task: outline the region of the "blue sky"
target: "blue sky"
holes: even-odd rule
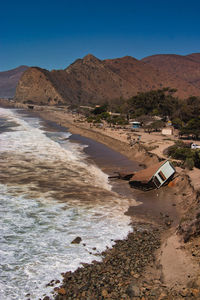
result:
[[[200,51],[200,0],[183,1],[173,0],[114,0],[92,0],[59,0],[55,1],[49,0],[4,1],[0,2],[0,71],[11,69],[21,65],[38,66],[49,69],[61,69],[66,67],[76,59],[91,53],[101,59],[121,57],[127,55],[140,59],[146,56],[162,53],[173,53],[183,55]]]

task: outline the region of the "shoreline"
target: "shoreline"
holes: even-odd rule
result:
[[[148,166],[149,165],[158,162],[159,158],[155,155],[152,154],[152,157],[150,158],[146,150],[138,144],[135,144],[134,147],[130,147],[129,143],[125,139],[121,140],[114,137],[114,134],[108,135],[104,133],[102,129],[98,130],[97,128],[90,128],[88,123],[87,125],[82,123],[78,123],[73,119],[73,115],[67,114],[68,113],[63,114],[60,112],[55,112],[49,111],[47,112],[38,112],[39,116],[46,120],[51,120],[57,123],[62,126],[67,127],[72,134],[77,134],[94,140],[107,146],[115,151],[116,151],[127,157],[129,159],[133,161],[137,161]]]
[[[120,241],[116,241],[116,246],[102,254],[105,256],[102,263],[95,263],[89,266],[85,266],[80,270],[70,273],[70,277],[74,284],[70,286],[72,293],[69,297],[68,291],[69,285],[69,271],[65,274],[63,283],[60,288],[55,290],[55,300],[68,299],[79,299],[117,299],[116,295],[122,299],[150,299],[178,299],[182,298],[191,299],[199,299],[200,295],[200,284],[198,287],[198,282],[200,282],[200,273],[197,271],[195,257],[191,259],[190,248],[179,241],[180,237],[175,235],[176,229],[181,219],[188,210],[189,205],[194,203],[197,196],[195,191],[190,184],[187,175],[184,171],[179,170],[179,176],[170,187],[165,187],[156,191],[155,195],[150,197],[150,193],[140,192],[136,191],[136,200],[143,195],[143,206],[131,208],[125,213],[132,217],[132,226],[135,228],[139,227],[147,231],[150,237],[152,230],[156,230],[156,242],[152,244],[152,248],[147,250],[148,256],[152,258],[146,265],[142,267],[138,273],[133,270],[128,279],[123,279],[126,274],[123,273],[117,282],[117,291],[114,290],[110,292],[105,286],[102,274],[108,272],[115,281],[116,271],[112,274],[112,266],[106,271],[106,261],[115,260],[115,251],[119,251],[119,256],[123,256],[130,249],[131,241],[137,239],[143,241],[144,246],[148,248],[148,244],[143,240],[143,236],[139,233],[129,234],[126,240]],[[67,127],[71,133],[82,135],[106,145],[114,150],[119,152],[133,161],[137,161],[147,166],[158,161],[159,157],[155,154],[149,153],[141,146],[137,144],[132,147],[125,140],[118,140],[110,136],[106,136],[102,129],[100,131],[89,128],[83,128],[84,123],[78,123],[73,121],[73,117],[65,112],[60,112],[50,110],[51,111],[35,112],[43,119],[52,121],[61,126]],[[103,272],[95,279],[103,281],[98,290],[98,294],[89,294],[94,292],[88,284],[83,290],[78,287],[77,283],[87,274],[94,278],[97,266]],[[142,263],[142,256],[137,258],[139,266]],[[158,248],[154,247],[159,240],[161,244]],[[175,273],[176,266],[180,268],[179,272]],[[186,268],[182,269],[180,264],[185,264]],[[172,269],[166,267],[172,264]],[[169,255],[172,261],[167,260]],[[46,296],[44,300],[50,299]],[[178,211],[173,215],[174,210]],[[163,211],[161,216],[161,206]],[[193,243],[189,245],[193,248]],[[174,250],[180,248],[180,251]],[[118,255],[116,263],[119,259]],[[181,274],[184,270],[185,274]],[[193,267],[186,267],[190,265]],[[96,284],[94,280],[93,285]]]

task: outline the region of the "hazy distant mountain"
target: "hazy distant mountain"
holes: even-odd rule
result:
[[[185,56],[175,55],[155,55],[139,60],[129,56],[115,59],[111,59],[101,60],[90,54],[86,56],[82,59],[78,59],[64,70],[55,70],[50,72],[40,68],[30,68],[24,72],[17,86],[15,99],[19,101],[54,105],[63,103],[68,104],[90,104],[101,103],[107,100],[117,99],[122,98],[126,99],[142,91],[146,91],[165,87],[169,87],[177,89],[176,95],[181,98],[185,98],[192,95],[200,96],[200,54],[196,53]]]
[[[16,89],[16,87],[21,76],[25,70],[29,67],[25,66],[21,66],[19,67],[8,71],[0,72],[0,98],[5,98],[14,97]]]

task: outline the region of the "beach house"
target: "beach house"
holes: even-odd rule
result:
[[[137,129],[141,127],[141,122],[135,121],[130,121],[132,122],[128,122],[132,125],[132,128]]]
[[[173,128],[168,128],[170,127],[166,128],[163,128],[162,131],[162,135],[173,135]]]
[[[131,186],[136,188],[140,188],[144,190],[147,190],[155,188],[159,188],[163,185],[171,180],[176,171],[171,162],[167,160],[166,160],[153,165],[136,173],[130,178],[129,182]]]

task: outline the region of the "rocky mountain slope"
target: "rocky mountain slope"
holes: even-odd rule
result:
[[[5,98],[14,97],[15,93],[16,87],[20,78],[25,70],[29,67],[25,66],[21,66],[19,67],[8,71],[0,72],[0,98]]]
[[[15,98],[17,101],[33,103],[54,105],[59,104],[95,104],[104,102],[110,100],[122,98],[127,99],[139,92],[168,87],[177,89],[176,95],[181,98],[185,98],[192,95],[196,96],[200,96],[200,53],[195,53],[187,56],[173,55],[156,55],[145,58],[140,61],[130,56],[114,59],[101,60],[90,54],[81,59],[77,60],[64,70],[54,70],[50,72],[40,68],[29,68],[22,76],[17,86]]]

